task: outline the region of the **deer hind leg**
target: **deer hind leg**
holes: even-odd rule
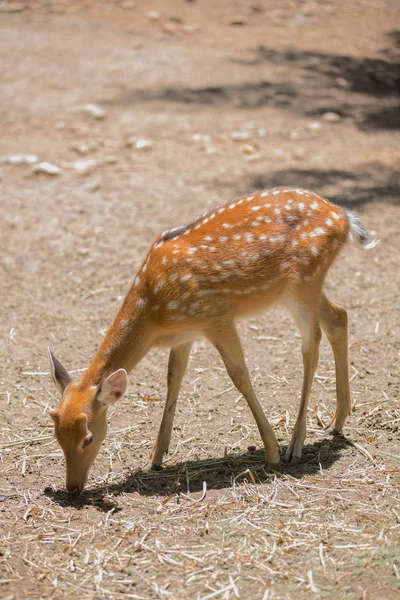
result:
[[[149,458],[149,462],[145,469],[160,469],[164,454],[168,452],[176,406],[177,401],[183,377],[187,367],[192,341],[172,349],[169,357],[167,386],[168,384],[167,396],[162,419],[157,438]]]
[[[348,338],[347,313],[345,309],[333,303],[324,294],[322,298],[320,317],[322,328],[327,337],[332,348],[335,362],[337,404],[334,427],[334,433],[341,432],[347,417],[351,412],[352,406],[351,401],[349,380],[348,357]]]
[[[240,393],[244,396],[249,406],[257,424],[265,449],[266,461],[271,465],[276,465],[280,463],[280,458],[278,446],[275,435],[260,405],[252,387],[245,361],[239,336],[233,323],[228,323],[225,328],[207,333],[207,337],[216,348],[221,356],[231,380]]]
[[[303,372],[303,378],[300,405],[291,440],[286,453],[285,460],[293,465],[299,463],[302,455],[303,446],[306,435],[306,422],[308,401],[319,357],[319,346],[321,338],[321,330],[319,326],[319,297],[317,304],[314,297],[313,302],[305,301],[297,300],[290,305],[290,309],[301,334],[302,340]]]

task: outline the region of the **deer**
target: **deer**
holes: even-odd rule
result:
[[[194,340],[203,336],[213,345],[219,354],[234,385],[246,400],[257,425],[264,448],[266,463],[272,468],[279,468],[282,464],[275,434],[263,411],[252,386],[236,324],[238,320],[255,315],[274,305],[280,305],[290,312],[300,333],[303,364],[303,377],[299,410],[285,458],[286,464],[297,465],[301,459],[306,433],[306,421],[309,396],[319,357],[319,348],[322,332],[326,334],[333,353],[336,381],[336,408],[333,420],[333,433],[340,433],[352,408],[350,393],[348,359],[348,319],[346,309],[328,299],[323,289],[325,276],[342,248],[350,239],[365,249],[375,247],[377,240],[371,239],[355,214],[308,190],[292,188],[276,188],[247,194],[207,212],[187,225],[171,229],[158,236],[150,247],[123,302],[80,381],[75,383],[61,362],[48,349],[52,378],[61,395],[60,405],[49,413],[54,423],[56,437],[65,456],[67,492],[79,495],[85,487],[90,469],[106,436],[108,408],[124,396],[128,383],[127,376],[152,348],[169,347],[166,401],[158,433],[145,470],[161,470],[164,455],[168,453],[178,395]]]

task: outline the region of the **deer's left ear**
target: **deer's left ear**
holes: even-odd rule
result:
[[[48,347],[48,354],[50,363],[50,367],[53,380],[56,386],[62,395],[66,386],[72,382],[71,377],[68,372],[65,368],[55,356],[54,356],[51,351]]]
[[[102,384],[97,397],[97,401],[101,404],[106,405],[114,403],[121,399],[125,393],[127,386],[127,372],[123,369],[119,369],[110,375]]]

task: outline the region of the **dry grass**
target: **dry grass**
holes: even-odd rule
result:
[[[382,457],[383,451],[377,452],[348,437],[330,438],[321,427],[332,417],[322,406],[309,411],[309,426],[312,441],[305,447],[305,464],[282,473],[267,472],[264,466],[262,451],[253,449],[243,454],[228,454],[225,458],[175,463],[173,457],[162,473],[120,470],[124,453],[150,444],[150,440],[135,441],[132,427],[111,431],[105,449],[110,472],[90,485],[81,498],[71,499],[65,492],[47,487],[44,495],[28,488],[22,482],[29,467],[44,458],[54,457],[60,467],[60,452],[47,428],[38,436],[33,428],[20,436],[2,430],[1,450],[4,470],[19,475],[17,485],[1,489],[3,538],[0,588],[6,598],[48,597],[113,598],[194,598],[204,600],[214,598],[254,598],[331,597],[332,590],[339,589],[342,597],[395,598],[400,583],[398,542],[400,533],[399,492],[399,469],[395,467],[395,457]],[[400,414],[384,400],[368,406],[366,413],[352,418],[353,437],[374,414],[383,424],[385,410],[395,422]],[[288,436],[294,421],[292,414],[271,415],[278,435]],[[152,418],[149,398],[130,398],[143,417]],[[217,455],[222,443],[208,446],[211,455]]]

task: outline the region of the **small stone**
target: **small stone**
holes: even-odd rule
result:
[[[160,18],[160,14],[158,11],[154,10],[150,11],[149,11],[147,15],[149,20],[155,21],[159,19]]]
[[[249,140],[251,137],[250,133],[247,131],[235,131],[230,134],[231,139],[235,141],[242,141]]]
[[[104,119],[106,116],[106,112],[104,109],[97,105],[92,103],[87,103],[80,107],[80,110],[86,115],[96,119]]]
[[[230,21],[230,25],[235,26],[243,26],[247,24],[247,22],[244,18],[240,17],[237,17]]]
[[[99,165],[99,161],[95,159],[81,159],[72,163],[72,167],[78,172],[82,174],[86,173]]]
[[[86,143],[80,142],[73,142],[70,147],[79,154],[80,154],[84,155],[88,153],[90,149],[88,145]]]
[[[101,182],[98,180],[91,180],[93,181],[88,181],[88,182],[84,184],[83,189],[84,191],[89,192],[93,192],[98,190],[101,186]]]
[[[308,129],[311,130],[317,130],[321,129],[322,126],[320,122],[318,121],[311,121],[308,125]]]
[[[162,30],[166,33],[171,34],[171,35],[176,33],[178,28],[177,24],[174,22],[167,22],[162,25]]]
[[[181,29],[183,33],[190,34],[192,34],[199,30],[199,26],[194,24],[184,24]]]
[[[336,123],[341,121],[341,115],[338,115],[340,114],[334,112],[328,111],[322,115],[322,120],[326,122],[329,122]]]
[[[35,155],[31,154],[26,155],[20,154],[16,154],[8,157],[7,162],[14,165],[27,164],[31,165],[37,163],[39,158]]]
[[[137,138],[134,144],[134,145],[137,150],[147,150],[151,148],[153,144],[152,143],[151,141],[144,138],[139,138],[138,140]]]
[[[242,153],[248,155],[254,154],[257,150],[257,149],[254,145],[250,144],[245,144],[240,147]]]
[[[118,161],[118,157],[114,155],[109,155],[104,158],[104,162],[107,164],[116,164]]]
[[[61,174],[61,170],[58,166],[48,162],[40,162],[42,163],[35,164],[33,167],[32,171],[36,173],[38,173],[42,172],[52,176]]]

